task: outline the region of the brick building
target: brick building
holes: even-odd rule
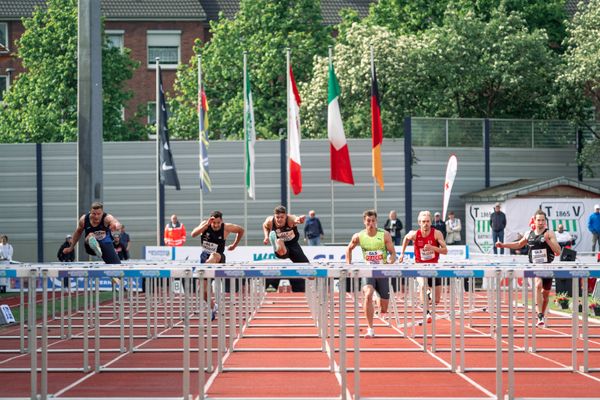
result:
[[[163,82],[168,92],[173,85],[177,64],[188,62],[193,54],[192,47],[195,39],[199,38],[203,41],[209,40],[209,21],[218,19],[220,11],[227,18],[234,18],[239,8],[239,0],[101,0],[102,13],[104,17],[104,29],[113,46],[131,48],[131,57],[141,63],[129,83],[129,88],[133,90],[134,95],[124,113],[126,119],[133,117],[139,107],[147,107],[154,115],[155,87],[155,57],[159,55],[163,69]],[[3,92],[23,69],[19,60],[16,56],[16,42],[25,30],[20,19],[30,17],[36,6],[45,7],[45,0],[0,0],[0,102]],[[357,11],[361,17],[366,16],[372,0],[322,0],[322,11],[325,24],[333,25],[340,22],[339,11],[344,8],[351,8]],[[151,114],[149,123],[154,120]]]

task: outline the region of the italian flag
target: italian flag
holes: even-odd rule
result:
[[[349,153],[342,122],[339,104],[339,99],[341,91],[334,71],[333,64],[330,62],[329,69],[328,94],[328,136],[330,143],[331,179],[337,181],[354,185],[354,181],[352,171]]]
[[[371,110],[372,132],[372,174],[382,191],[384,190],[384,184],[382,164],[381,150],[383,139],[383,134],[380,110],[380,102],[375,68],[373,65],[371,88]]]
[[[288,121],[289,158],[290,178],[290,183],[294,194],[297,195],[302,191],[302,175],[301,170],[300,147],[301,138],[300,129],[300,116],[299,114],[301,101],[294,77],[292,68],[290,65],[288,77]]]

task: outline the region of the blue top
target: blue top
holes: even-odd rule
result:
[[[600,234],[600,212],[595,212],[590,215],[590,216],[588,220],[588,227],[589,231],[596,234]]]
[[[316,238],[324,234],[320,221],[317,217],[312,218],[308,217],[305,222],[304,231],[305,236],[309,239]]]

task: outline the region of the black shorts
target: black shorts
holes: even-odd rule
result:
[[[206,262],[212,253],[206,252],[208,251],[204,251],[201,253],[200,262],[202,263],[206,263]],[[218,253],[221,257],[219,263],[226,263],[226,256],[222,253]]]
[[[553,278],[541,278],[542,284],[543,289],[549,291],[547,290],[551,290],[553,282]]]
[[[390,297],[390,293],[389,278],[363,278],[362,282],[362,286],[369,285],[373,286],[379,295],[381,299],[388,300]]]

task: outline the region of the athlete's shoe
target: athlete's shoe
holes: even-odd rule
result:
[[[271,244],[273,248],[273,251],[276,252],[277,250],[277,245],[276,240],[277,242],[277,236],[275,231],[271,231],[269,234],[269,241]]]
[[[367,331],[365,335],[365,338],[370,339],[368,338],[373,338],[375,337],[375,333],[373,328],[367,328]]]
[[[538,318],[537,321],[536,326],[540,328],[544,328],[546,324],[545,322],[545,318],[543,314],[538,314]]]
[[[94,236],[90,236],[88,240],[88,244],[89,246],[98,257],[102,257],[102,251],[100,246],[97,240]]]
[[[431,323],[432,321],[432,316],[430,311],[427,311],[425,319],[426,324],[427,323]]]

